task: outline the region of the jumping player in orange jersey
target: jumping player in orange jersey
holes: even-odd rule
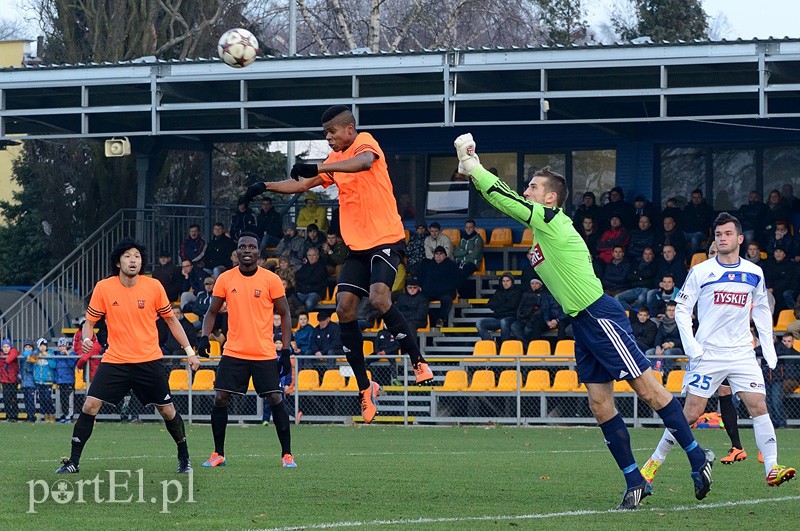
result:
[[[144,405],[153,404],[164,420],[167,430],[176,442],[178,451],[178,473],[188,473],[192,471],[182,418],[173,405],[168,379],[168,373],[158,341],[156,319],[160,317],[165,320],[172,334],[186,352],[191,370],[196,370],[200,363],[180,323],[173,313],[171,304],[161,283],[157,280],[140,275],[146,256],[145,246],[131,239],[123,239],[111,252],[112,275],[96,284],[86,312],[86,320],[82,327],[82,346],[84,353],[93,349],[94,325],[105,316],[108,329],[108,347],[87,391],[86,399],[73,431],[71,457],[63,460],[57,474],[79,473],[79,462],[85,444],[92,434],[95,418],[104,401],[116,405],[131,389]]]
[[[322,164],[295,164],[291,172],[292,179],[276,182],[258,182],[248,188],[245,199],[250,200],[266,191],[288,194],[297,194],[319,185],[327,187],[335,183],[339,189],[341,235],[349,250],[338,279],[337,312],[340,322],[342,341],[347,359],[354,372],[360,392],[362,413],[365,422],[370,423],[376,414],[374,400],[380,392],[380,386],[368,379],[363,352],[363,337],[356,320],[357,307],[361,298],[367,296],[392,335],[397,339],[403,351],[410,356],[418,385],[430,382],[434,376],[423,358],[406,321],[391,301],[391,288],[405,252],[405,233],[397,208],[384,154],[377,142],[369,133],[356,131],[355,118],[348,106],[337,105],[326,110],[321,117],[326,139],[332,151]]]

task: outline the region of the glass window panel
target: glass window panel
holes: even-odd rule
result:
[[[756,188],[755,150],[714,150],[712,158],[713,164],[713,201],[712,205],[716,211],[732,211],[738,209],[740,205],[748,203],[748,193]]]
[[[419,205],[418,188],[415,184],[423,182],[426,166],[425,156],[419,155],[393,155],[387,154],[387,161],[394,192],[398,205],[398,210],[403,220],[416,220],[416,206]]]
[[[681,209],[688,201],[691,196],[691,191],[697,188],[705,191],[706,181],[705,153],[701,150],[696,148],[666,148],[661,151],[661,204],[663,209],[667,199],[674,197],[678,198],[678,205]]]
[[[800,166],[800,146],[785,146],[781,147],[764,149],[763,166],[763,177],[764,187],[763,197],[766,199],[770,191],[774,189],[780,190],[784,184],[792,184],[795,197],[800,195],[800,172],[797,171]]]
[[[573,212],[576,206],[582,202],[584,193],[591,190],[596,196],[599,205],[601,195],[616,185],[616,150],[598,150],[596,151],[575,151],[572,155],[572,167],[571,200],[567,203],[572,206],[569,211]]]
[[[480,217],[506,217],[480,199],[475,191],[470,189],[467,181],[453,181],[458,164],[457,157],[431,157],[426,206],[426,215],[474,215]],[[481,164],[487,169],[496,168],[499,177],[513,189],[518,191],[516,153],[480,153]]]

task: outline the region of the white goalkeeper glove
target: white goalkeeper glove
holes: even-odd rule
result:
[[[459,161],[458,168],[458,173],[465,175],[470,175],[473,169],[480,164],[480,160],[475,152],[476,144],[471,134],[467,133],[458,137],[454,142],[454,143]]]
[[[774,370],[777,365],[778,359],[774,349],[766,349],[762,348],[762,353],[763,357],[767,364],[770,369]]]

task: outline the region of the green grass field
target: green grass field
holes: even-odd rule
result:
[[[298,469],[281,469],[274,429],[258,425],[229,427],[226,447],[229,464],[225,468],[207,469],[200,466],[212,449],[211,429],[205,424],[187,428],[194,466],[193,503],[188,502],[188,477],[175,475],[174,445],[161,424],[130,425],[99,423],[86,449],[79,474],[65,477],[74,499],[65,504],[55,502],[58,458],[68,453],[71,426],[19,423],[0,426],[4,450],[0,458],[0,529],[155,529],[178,528],[217,529],[295,529],[353,527],[368,529],[430,529],[545,528],[640,529],[644,528],[783,529],[799,514],[800,483],[797,479],[778,488],[767,488],[751,430],[743,430],[743,441],[751,456],[741,464],[714,467],[714,487],[704,502],[695,501],[685,454],[674,450],[656,478],[654,494],[635,512],[614,512],[625,483],[603,443],[599,428],[582,427],[558,428],[347,426],[293,426],[293,443]],[[108,499],[109,469],[133,471],[128,478],[118,473],[116,483],[128,482],[127,488],[117,487],[115,499],[133,498],[130,503],[96,503],[93,483],[84,484],[84,503],[77,503],[77,480],[101,479],[99,497]],[[800,430],[778,431],[782,464],[800,465]],[[631,432],[636,459],[643,464],[662,433],[656,429],[638,429]],[[723,430],[697,430],[698,441],[724,456],[728,443]],[[164,509],[162,483],[178,479],[184,492],[180,500]],[[166,483],[170,499],[178,499],[176,484]],[[32,485],[34,501],[43,500],[30,514]]]

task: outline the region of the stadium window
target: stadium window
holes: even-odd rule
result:
[[[784,184],[792,184],[795,196],[800,196],[800,174],[797,170],[800,165],[800,146],[781,146],[783,147],[765,148],[763,158],[763,198],[766,199],[770,191],[774,189],[780,190]]]
[[[666,204],[667,199],[674,197],[678,199],[678,207],[683,207],[688,201],[691,196],[691,191],[695,189],[706,190],[706,165],[707,155],[704,150],[697,148],[682,148],[665,148],[661,150],[660,159],[661,187],[661,203],[662,209]]]
[[[426,216],[447,215],[461,216],[468,215],[479,217],[505,217],[484,202],[480,201],[476,192],[470,189],[467,181],[454,180],[454,174],[459,164],[455,156],[447,157],[431,157],[426,203]],[[481,163],[486,169],[495,168],[500,179],[507,183],[511,188],[519,191],[517,180],[517,153],[480,153]]]
[[[756,189],[756,150],[722,150],[714,149],[712,156],[713,186],[713,208],[718,211],[734,211],[741,205],[747,203],[749,191]]]

